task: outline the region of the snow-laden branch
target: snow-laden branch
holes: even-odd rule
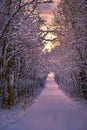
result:
[[[64,37],[69,41],[72,42],[72,39],[66,35],[67,34],[62,31],[52,30],[44,30],[46,31],[42,30],[41,31],[42,33],[46,33],[47,36],[47,33],[53,33],[55,35],[60,35]],[[50,39],[49,38],[49,40],[50,40]]]
[[[7,18],[9,19],[7,20],[4,28],[3,29],[3,30],[0,35],[0,39],[3,37],[10,23],[18,12],[23,8],[23,7],[32,5],[34,1],[35,4],[35,1],[36,1],[38,0],[33,0],[32,1],[25,3],[22,5],[21,4],[21,0],[18,7],[13,13],[10,17],[11,18]],[[30,13],[31,16],[31,13],[35,10],[37,3],[36,4],[33,9]]]

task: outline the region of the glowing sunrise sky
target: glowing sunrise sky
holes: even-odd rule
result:
[[[60,0],[53,0],[53,3],[49,3],[41,4],[40,6],[41,16],[46,22],[46,24],[50,25],[51,24],[51,20],[53,16],[52,13],[53,15],[53,11],[56,7],[58,2],[59,4]]]
[[[45,21],[46,25],[50,27],[50,28],[53,27],[49,25],[52,25],[53,9],[54,10],[60,1],[61,0],[53,0],[53,3],[48,3],[40,4],[39,8],[41,12],[41,15],[40,15]],[[48,43],[46,44],[45,45],[45,46],[43,50],[41,51],[45,52],[47,49],[49,53],[53,48],[54,48],[60,45],[60,43],[57,43],[53,44],[53,43],[49,41],[45,43]],[[51,33],[48,33],[47,38],[51,39],[56,37]],[[46,30],[46,26],[42,26],[42,30]]]

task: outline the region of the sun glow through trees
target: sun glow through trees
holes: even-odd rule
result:
[[[54,30],[52,25],[52,21],[54,18],[53,14],[54,6],[55,8],[58,2],[59,4],[60,0],[53,0],[53,3],[47,4],[43,4],[39,7],[41,12],[40,17],[41,15],[41,18],[45,20],[45,24],[47,25],[42,25],[40,29],[44,31],[48,31],[47,30],[49,31]],[[44,47],[42,51],[44,52],[48,51],[49,52],[53,51],[51,50],[54,49],[60,45],[61,44],[57,41],[58,42],[55,41],[54,43],[54,40],[56,37],[53,33],[49,32],[45,37],[44,41],[43,39]]]
[[[44,31],[48,31],[48,32],[43,41],[44,47],[42,51],[44,52],[48,51],[49,52],[53,51],[51,50],[54,49],[60,45],[61,44],[57,41],[58,42],[53,41],[56,39],[56,36],[51,32],[50,31],[53,30],[53,26],[44,26],[46,25],[40,27],[42,28],[39,29],[43,30],[43,34],[43,35],[47,32],[44,32]]]

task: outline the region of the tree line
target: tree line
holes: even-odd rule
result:
[[[0,107],[5,108],[9,108],[22,100],[22,98],[26,97],[27,96],[29,97],[34,95],[34,90],[37,91],[37,87],[45,86],[44,85],[47,74],[45,70],[46,69],[41,66],[45,66],[43,64],[44,57],[43,59],[42,50],[44,46],[42,43],[42,34],[40,30],[40,26],[43,24],[43,20],[40,18],[39,11],[37,7],[38,4],[40,4],[40,1],[36,0],[0,0]]]
[[[37,0],[1,0],[0,3],[0,107],[5,108],[9,108],[13,106],[19,102],[24,98],[34,96],[34,94],[38,89],[36,88],[43,86],[45,82],[47,74],[52,70],[55,74],[55,79],[56,81],[62,89],[68,92],[72,95],[77,95],[86,99],[87,99],[87,35],[86,37],[87,31],[87,4],[86,0],[80,1],[82,0],[61,0],[60,4],[56,8],[53,13],[54,17],[52,27],[47,27],[47,30],[41,30],[41,26],[43,26],[44,22],[40,16],[39,10],[37,5],[43,3],[47,3],[54,2],[49,0],[45,1]],[[52,51],[48,53],[47,51],[43,52],[44,44],[50,41],[56,47],[53,47]],[[52,39],[46,38],[49,32],[55,34],[55,38]]]
[[[53,25],[54,25],[57,38],[57,41],[60,42],[60,46],[52,52],[55,58],[56,58],[56,62],[57,68],[55,74],[56,72],[55,80],[59,83],[61,88],[62,88],[66,91],[71,93],[73,96],[76,95],[77,95],[83,98],[87,99],[87,1],[85,0],[61,0],[60,4],[58,4],[58,5],[54,12],[54,18]]]

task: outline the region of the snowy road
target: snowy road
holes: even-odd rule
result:
[[[27,110],[27,114],[24,115],[23,118],[12,123],[10,123],[5,126],[1,129],[0,130],[87,130],[87,109],[84,107],[80,105],[79,105],[70,99],[59,89],[57,85],[53,79],[54,78],[48,77],[47,80],[46,87],[39,96],[36,100],[36,102]]]

